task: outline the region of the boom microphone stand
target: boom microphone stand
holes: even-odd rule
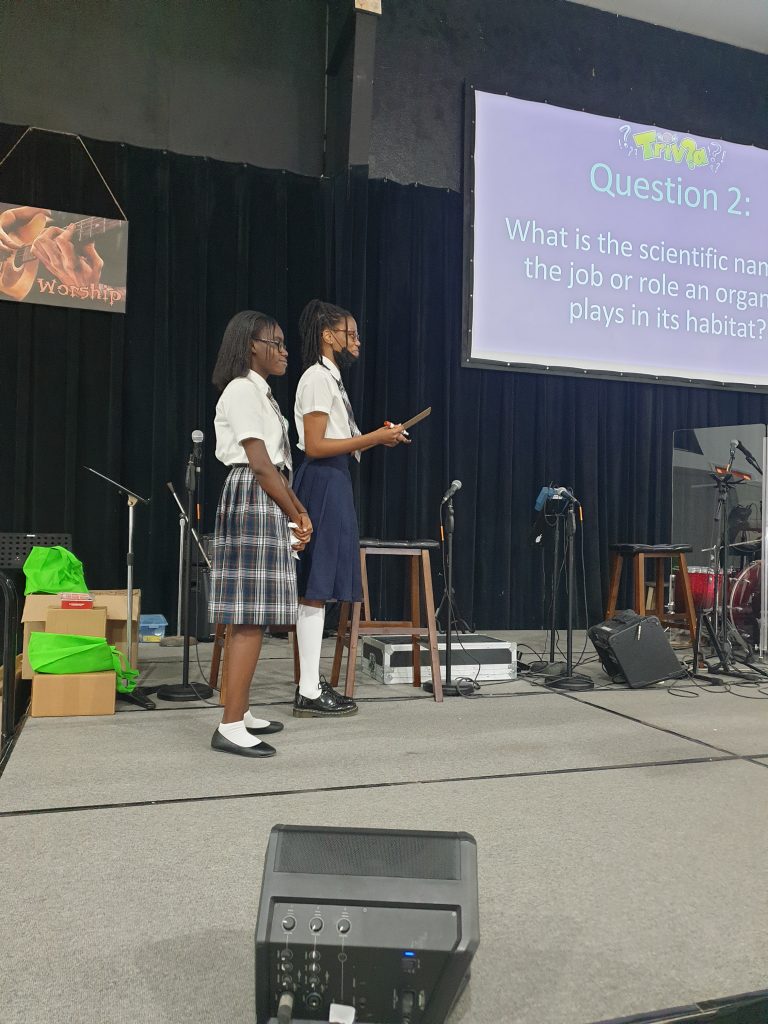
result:
[[[121,484],[89,466],[82,467],[112,485],[118,492],[126,496],[128,509],[128,532],[126,564],[127,568],[127,603],[126,626],[126,661],[130,665],[133,634],[133,626],[134,554],[133,547],[134,517],[135,507],[139,504],[148,505],[151,501],[140,496]],[[146,710],[151,710],[156,707],[155,703],[141,692],[138,687],[129,693],[117,691],[117,699],[134,704]]]
[[[187,492],[187,504],[186,517],[189,528],[185,531],[182,606],[183,632],[184,639],[183,650],[182,683],[162,685],[157,692],[159,697],[165,700],[176,702],[184,701],[207,700],[213,696],[213,689],[205,683],[191,684],[189,680],[190,646],[190,594],[192,525],[194,513],[194,500],[197,476],[200,471],[203,435],[201,431],[193,431],[193,447],[189,457],[186,472],[185,484]]]
[[[198,534],[188,521],[187,515],[172,484],[169,480],[166,484],[179,510],[179,558],[177,612],[177,631],[175,635],[163,637],[160,642],[160,646],[181,646],[183,642],[183,603],[184,581],[185,547],[186,533],[189,528],[197,548],[209,571],[211,570],[211,563],[202,545]],[[190,643],[197,643],[197,638],[190,637]]]

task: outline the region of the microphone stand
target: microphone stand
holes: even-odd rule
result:
[[[194,515],[194,498],[199,467],[194,450],[189,454],[185,482],[187,493],[187,503],[186,518],[189,528],[185,531],[184,544],[184,563],[182,603],[183,633],[184,640],[183,647],[182,680],[180,684],[167,684],[160,687],[156,693],[162,699],[175,702],[201,700],[207,700],[213,696],[213,689],[205,683],[192,684],[189,679],[190,647],[190,597],[192,524]]]
[[[541,675],[548,679],[555,679],[571,673],[569,667],[561,661],[556,661],[556,626],[557,600],[559,589],[559,580],[560,572],[558,568],[558,563],[560,547],[560,519],[563,514],[559,509],[555,514],[555,530],[552,557],[552,568],[550,618],[550,640],[549,661],[536,669],[536,673]]]
[[[452,664],[452,632],[454,615],[453,602],[453,538],[455,523],[453,501],[452,496],[446,503],[445,529],[446,539],[446,583],[448,599],[448,612],[446,640],[445,676],[442,693],[450,695],[452,691],[458,692],[457,688],[453,687],[451,678]]]
[[[453,600],[453,539],[455,527],[455,520],[452,494],[441,502],[441,537],[444,541],[446,589],[440,608],[445,603],[447,607],[445,672],[442,688],[443,696],[461,696],[464,692],[459,686],[452,683],[452,635],[455,623],[458,633],[458,619]],[[434,693],[434,684],[432,680],[426,680],[421,687],[428,693]],[[442,511],[443,504],[446,510],[444,518]]]
[[[574,607],[575,578],[574,565],[574,552],[576,529],[576,518],[575,507],[578,501],[568,493],[567,498],[568,503],[565,514],[565,534],[567,573],[568,605],[567,618],[567,641],[565,674],[544,684],[550,688],[568,691],[582,691],[594,689],[594,682],[587,676],[574,673],[573,668],[573,629]]]
[[[133,634],[134,555],[133,543],[135,507],[139,504],[149,505],[150,500],[140,496],[123,485],[89,466],[82,467],[104,480],[116,488],[118,492],[126,496],[128,509],[128,532],[126,566],[127,570],[126,591],[127,612],[126,617],[126,661],[130,666]],[[127,703],[134,704],[146,710],[153,710],[157,706],[138,686],[129,692],[117,691],[117,699]]]
[[[170,480],[166,485],[179,509],[179,557],[177,611],[177,633],[172,636],[163,637],[160,642],[160,646],[181,646],[183,642],[183,600],[185,541],[187,526],[191,529],[193,538],[209,572],[211,568],[211,563],[196,531],[189,523],[187,515]],[[197,637],[190,637],[190,643],[197,643]]]

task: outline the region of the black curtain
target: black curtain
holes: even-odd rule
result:
[[[363,430],[432,406],[432,416],[414,429],[411,447],[368,452],[355,474],[362,534],[389,538],[439,536],[439,499],[452,478],[464,482],[456,500],[456,597],[463,616],[485,628],[538,627],[543,619],[540,557],[529,542],[535,495],[549,481],[572,484],[584,505],[584,549],[590,622],[601,619],[610,541],[665,542],[671,534],[671,433],[679,428],[768,421],[768,398],[758,394],[461,368],[462,197],[450,191],[368,180],[363,168],[329,181],[87,139],[87,144],[130,220],[127,315],[0,303],[0,531],[71,532],[91,587],[123,587],[127,518],[122,499],[81,467],[91,465],[152,499],[137,515],[136,574],[144,610],[175,620],[178,518],[165,485],[169,479],[180,490],[193,428],[207,434],[202,488],[205,528],[210,530],[223,472],[213,456],[212,415],[216,397],[209,380],[224,325],[236,310],[252,307],[274,313],[285,328],[291,352],[289,374],[274,387],[284,411],[290,412],[301,366],[295,327],[301,307],[310,297],[327,295],[356,314],[364,339],[362,363],[349,374],[349,386]],[[76,139],[34,132],[0,169],[0,200],[104,216],[116,214],[110,197]],[[399,615],[403,592],[400,565],[373,574],[373,597],[383,615]],[[21,134],[19,127],[1,126],[0,157]],[[438,559],[435,590],[442,589]]]
[[[152,500],[149,507],[139,506],[136,521],[136,584],[143,590],[142,610],[163,613],[175,627],[179,518],[165,483],[170,480],[181,492],[192,430],[199,428],[206,434],[206,456],[200,489],[206,528],[210,528],[224,472],[213,456],[213,413],[216,397],[210,377],[224,327],[233,313],[242,308],[262,309],[293,326],[307,297],[326,292],[327,188],[317,179],[88,139],[87,146],[130,220],[127,315],[0,302],[0,431],[0,531],[71,532],[75,552],[84,561],[87,584],[95,588],[124,586],[127,514],[122,497],[81,467],[88,464]],[[29,135],[0,170],[1,200],[99,216],[120,216],[77,139],[37,132]],[[293,345],[290,380],[279,381],[275,390],[285,409],[290,406],[300,370],[297,345]],[[22,133],[17,126],[0,127],[0,158]]]

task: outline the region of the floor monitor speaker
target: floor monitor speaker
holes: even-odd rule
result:
[[[343,1019],[343,1012],[331,1006],[354,1009],[356,1024],[443,1024],[467,982],[479,934],[476,842],[470,834],[450,832],[284,826],[273,827],[267,849],[256,929],[256,1024],[270,1024],[287,1019],[296,1024]]]
[[[687,671],[678,660],[658,619],[653,616],[641,616],[632,610],[616,612],[614,617],[590,628],[588,634],[597,652],[603,667],[613,682],[625,683],[636,689],[662,680],[686,677]]]

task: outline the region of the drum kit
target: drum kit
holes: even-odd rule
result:
[[[759,643],[762,585],[762,559],[748,561],[745,556],[760,555],[761,541],[751,541],[729,545],[729,551],[743,558],[743,564],[739,567],[730,567],[727,573],[729,587],[728,604],[729,614],[733,624],[745,641],[753,647],[757,647]],[[716,592],[721,594],[723,586],[723,569],[715,571],[714,567],[688,566],[688,572],[694,605],[697,613],[711,613],[714,607]],[[676,574],[673,587],[675,612],[682,612],[684,608],[684,598],[682,578]]]
[[[716,493],[714,514],[715,546],[704,550],[710,552],[711,567],[689,567],[691,587],[699,624],[694,645],[694,664],[706,664],[710,672],[733,674],[737,664],[747,665],[760,676],[768,675],[756,664],[760,638],[762,591],[762,524],[753,521],[763,518],[754,504],[740,504],[732,500],[739,486],[751,479],[749,475],[732,471],[737,448],[744,454],[749,464],[762,475],[759,464],[738,439],[731,441],[727,466],[712,466],[711,476]],[[681,585],[675,580],[675,604],[681,604]],[[707,647],[713,657],[705,657]],[[761,536],[751,540],[749,534]],[[732,565],[738,559],[738,568]]]

